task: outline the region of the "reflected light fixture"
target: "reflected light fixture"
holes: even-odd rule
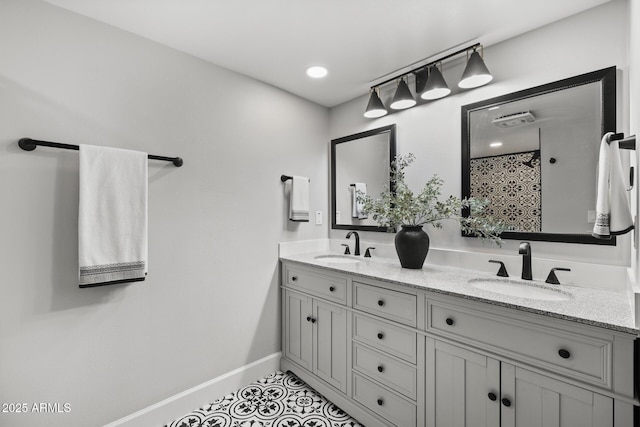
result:
[[[468,59],[466,67],[458,84],[459,88],[473,88],[482,86],[490,82],[493,78],[493,77],[487,68],[481,56],[474,47],[474,49]]]
[[[409,74],[415,75],[416,93],[420,95],[421,100],[435,100],[449,95],[451,91],[442,75],[442,65],[443,61],[463,53],[467,54],[467,63],[461,79],[457,86],[464,89],[477,87],[488,83],[493,79],[482,58],[483,48],[480,42],[446,55],[434,61],[424,64],[398,75],[394,76],[371,87],[369,99],[364,115],[367,119],[381,117],[389,113],[380,97],[379,88],[385,85],[395,81],[397,85],[392,101],[389,107],[394,110],[401,110],[413,107],[417,103],[407,83]]]
[[[376,118],[381,117],[387,114],[388,112],[384,106],[379,96],[378,88],[370,89],[370,96],[369,100],[364,116],[368,118]]]
[[[429,74],[424,90],[421,95],[421,98],[427,100],[433,100],[441,98],[449,95],[451,91],[446,82],[440,70],[434,65],[429,68]]]
[[[406,109],[412,107],[416,105],[416,101],[411,92],[404,78],[400,78],[397,87],[392,103],[390,104],[390,108],[397,110]]]

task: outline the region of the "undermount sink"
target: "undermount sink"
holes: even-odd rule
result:
[[[517,281],[505,280],[477,279],[473,279],[468,282],[475,288],[494,293],[515,297],[549,301],[564,301],[572,298],[571,294],[558,289],[545,288],[534,283],[530,284]]]
[[[349,256],[345,255],[319,255],[314,257],[315,260],[333,263],[349,264],[358,263],[361,261],[354,257]]]

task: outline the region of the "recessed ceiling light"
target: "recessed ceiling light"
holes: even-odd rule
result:
[[[502,142],[496,141],[497,142],[493,142],[489,144],[490,147],[495,148],[502,146],[503,144]]]
[[[306,72],[309,77],[316,78],[321,78],[325,77],[328,73],[327,69],[325,67],[319,66],[312,66],[307,69]]]

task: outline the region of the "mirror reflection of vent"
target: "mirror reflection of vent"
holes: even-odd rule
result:
[[[498,127],[503,128],[508,128],[535,122],[535,116],[529,111],[524,112],[520,112],[503,116],[498,117],[492,120],[492,123]]]

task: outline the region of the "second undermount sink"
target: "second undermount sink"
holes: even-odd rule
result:
[[[473,279],[468,282],[475,288],[494,293],[515,297],[549,301],[565,301],[572,298],[571,294],[558,289],[547,288],[533,283],[530,284],[517,281],[507,280]]]
[[[333,263],[350,264],[358,263],[361,261],[355,257],[344,255],[319,255],[314,257],[315,260]]]

